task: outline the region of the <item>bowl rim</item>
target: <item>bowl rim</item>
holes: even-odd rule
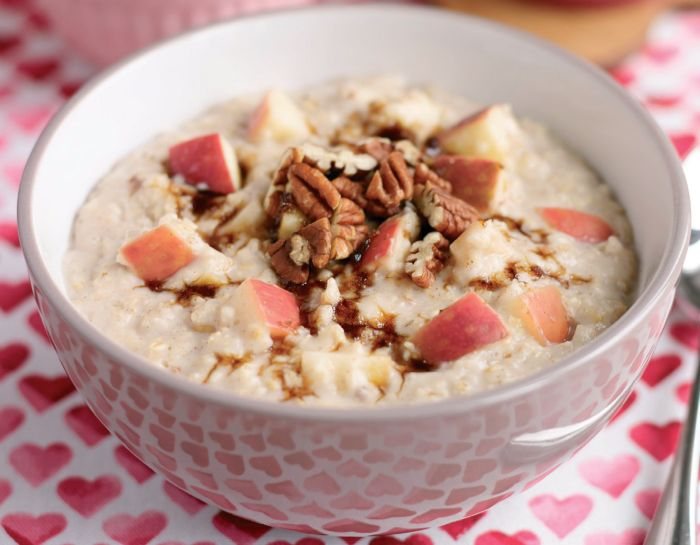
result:
[[[531,392],[592,360],[613,346],[617,339],[628,334],[640,325],[641,318],[660,302],[661,298],[680,273],[690,234],[690,210],[687,186],[678,156],[670,141],[648,112],[639,102],[602,69],[532,34],[486,19],[429,6],[386,4],[360,4],[356,5],[317,5],[235,17],[194,29],[157,43],[130,55],[92,78],[60,108],[44,129],[33,148],[22,175],[17,204],[17,218],[20,241],[32,280],[65,320],[83,337],[118,364],[151,381],[205,403],[214,403],[220,407],[295,420],[302,420],[375,423],[450,415],[462,415],[475,408],[496,403]],[[252,20],[303,17],[308,13],[324,12],[328,17],[340,17],[349,12],[363,13],[366,17],[386,14],[411,11],[423,18],[433,18],[438,24],[442,20],[458,18],[473,25],[484,25],[497,34],[508,35],[558,57],[597,81],[601,87],[624,103],[639,121],[639,125],[655,143],[666,165],[673,195],[674,227],[669,234],[663,256],[645,288],[623,315],[600,335],[549,367],[518,380],[473,394],[411,404],[347,407],[316,405],[299,405],[250,397],[198,383],[174,374],[151,363],[147,359],[128,350],[109,338],[89,322],[59,288],[42,259],[34,226],[33,192],[37,169],[58,128],[84,98],[114,74],[128,68],[132,64],[174,44],[222,27],[235,28]]]

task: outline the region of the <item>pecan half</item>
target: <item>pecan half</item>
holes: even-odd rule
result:
[[[331,252],[331,259],[345,259],[351,255],[369,235],[369,229],[365,222],[365,215],[362,209],[354,202],[346,198],[342,198],[340,203],[333,216],[331,224],[331,230],[333,237]]]
[[[290,167],[294,164],[302,163],[304,159],[304,154],[300,148],[292,148],[286,152],[273,176],[270,186],[264,200],[264,207],[267,214],[273,218],[277,217],[281,211],[281,207],[284,201],[283,197],[288,178],[288,172]]]
[[[400,152],[394,151],[389,154],[387,158],[381,161],[379,168],[375,173],[366,189],[365,196],[368,200],[368,211],[374,215],[387,217],[398,212],[400,204],[403,200],[412,198],[414,191],[414,181],[403,156]]]
[[[360,150],[370,155],[379,161],[385,160],[394,149],[392,142],[388,138],[372,137],[363,142],[360,147]]]
[[[420,163],[415,167],[414,178],[415,186],[425,185],[429,182],[450,194],[452,191],[452,186],[450,182],[442,178],[428,167],[425,163]]]
[[[337,189],[341,196],[352,201],[361,208],[365,208],[367,204],[367,200],[364,196],[365,189],[363,184],[359,182],[353,181],[344,176],[341,176],[332,181],[333,186]]]
[[[300,254],[304,250],[295,245],[292,241],[292,238],[284,240],[279,240],[271,245],[268,249],[268,253],[270,257],[270,265],[280,278],[288,282],[299,284],[305,283],[308,279],[309,275],[309,268],[307,263],[299,262],[304,256]]]
[[[453,240],[459,236],[467,226],[479,217],[478,211],[466,202],[452,195],[433,183],[429,182],[419,188],[415,200],[416,206],[432,227],[441,233],[449,240]]]
[[[298,163],[289,167],[288,174],[292,196],[297,205],[312,221],[324,217],[329,218],[340,203],[341,195],[326,176],[319,170],[304,163]]]
[[[326,266],[330,260],[332,240],[331,227],[330,221],[326,218],[322,218],[304,227],[296,234],[292,236],[293,240],[296,236],[303,241],[303,245],[308,247],[311,261],[316,268],[322,268]]]
[[[449,254],[449,242],[441,233],[434,231],[425,236],[422,240],[414,242],[411,247],[405,263],[405,271],[416,285],[422,288],[427,288],[434,282],[435,276],[444,266]]]

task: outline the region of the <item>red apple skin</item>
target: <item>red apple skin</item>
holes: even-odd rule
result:
[[[167,226],[163,225],[145,233],[124,245],[120,251],[122,256],[136,275],[146,282],[160,282],[165,280],[194,260],[195,256],[189,246]]]
[[[238,289],[249,290],[257,307],[255,310],[266,324],[273,339],[282,338],[294,331],[300,326],[301,322],[299,306],[296,297],[290,292],[278,286],[255,279],[247,279]]]
[[[229,145],[219,133],[214,133],[194,138],[177,144],[169,148],[169,165],[173,173],[182,175],[189,184],[196,185],[202,183],[206,185],[210,191],[222,194],[233,193],[238,187],[238,166],[226,157],[234,155]]]
[[[569,340],[573,332],[568,314],[562,302],[560,291],[554,286],[547,286],[531,290],[520,297],[518,304],[517,314],[523,322],[527,330],[541,345],[558,344]]]
[[[377,268],[381,260],[390,254],[395,238],[401,234],[402,226],[402,221],[401,216],[393,216],[382,223],[372,237],[368,246],[364,252],[360,261],[360,268],[364,270],[372,270]]]
[[[572,209],[562,208],[542,208],[538,210],[542,218],[553,228],[570,236],[580,241],[588,243],[597,243],[605,241],[614,234],[612,227],[600,217],[595,215]]]
[[[497,162],[487,158],[467,157],[452,155],[441,155],[435,159],[433,168],[436,173],[451,183],[454,195],[467,202],[482,212],[488,211],[500,184],[503,167]]]
[[[507,329],[498,314],[474,292],[467,294],[444,310],[419,330],[414,336],[412,341],[420,351],[423,358],[430,365],[437,366],[442,363],[454,360],[483,346],[499,341],[508,335]]]

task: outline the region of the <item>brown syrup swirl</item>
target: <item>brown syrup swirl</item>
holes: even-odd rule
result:
[[[206,299],[215,297],[220,286],[211,284],[186,284],[181,288],[165,288],[163,281],[145,281],[143,286],[156,293],[167,292],[174,294],[176,302],[183,306],[189,306],[195,297],[200,297]]]

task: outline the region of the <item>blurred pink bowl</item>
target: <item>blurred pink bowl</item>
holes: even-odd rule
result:
[[[238,15],[289,7],[315,4],[320,0],[37,0],[38,5],[43,9],[57,32],[74,48],[87,59],[101,66],[107,65],[145,46],[189,29]]]

